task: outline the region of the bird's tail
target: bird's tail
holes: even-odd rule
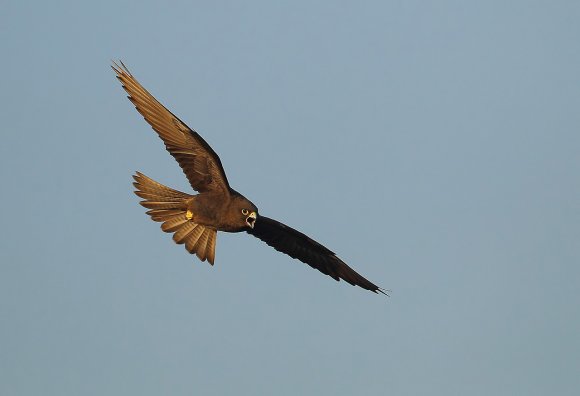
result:
[[[176,243],[183,244],[190,253],[195,253],[201,261],[207,260],[213,265],[215,257],[215,251],[217,231],[191,221],[191,215],[188,211],[187,203],[193,196],[170,188],[159,183],[137,171],[133,177],[135,181],[133,184],[136,189],[135,194],[142,198],[141,205],[149,209],[146,213],[155,221],[162,222],[161,229],[166,232],[174,233],[173,238]]]
[[[135,181],[133,184],[136,188],[135,194],[144,199],[144,200],[139,203],[146,208],[160,211],[179,210],[183,210],[184,214],[187,209],[186,200],[192,197],[191,195],[172,189],[155,181],[147,176],[137,171],[133,178]]]

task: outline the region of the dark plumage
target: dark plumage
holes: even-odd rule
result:
[[[183,244],[190,253],[195,253],[202,262],[206,260],[214,265],[217,231],[234,232],[244,231],[260,239],[277,250],[305,263],[338,281],[342,279],[349,283],[377,293],[386,292],[357,273],[327,248],[300,232],[275,220],[259,215],[255,205],[230,187],[219,157],[200,135],[181,121],[144,89],[122,63],[111,66],[127,92],[129,99],[161,138],[170,154],[176,159],[192,186],[199,194],[191,195],[169,188],[138,172],[133,177],[137,195],[144,199],[139,203],[148,209],[147,213],[155,221],[162,222],[162,231],[173,233],[175,243]]]

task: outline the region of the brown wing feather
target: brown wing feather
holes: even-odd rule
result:
[[[167,149],[177,161],[194,189],[200,192],[213,191],[220,191],[225,194],[229,194],[229,184],[219,157],[200,135],[185,124],[174,115],[158,101],[146,90],[145,90],[122,63],[119,65],[115,63],[112,67],[128,94],[129,99],[157,133],[164,142]]]
[[[385,294],[385,291],[366,279],[351,268],[334,254],[333,252],[304,234],[286,225],[277,221],[263,216],[259,216],[253,229],[247,230],[248,233],[260,239],[270,246],[277,250],[303,262],[338,281],[342,279],[351,284],[358,286],[376,293],[379,292]]]

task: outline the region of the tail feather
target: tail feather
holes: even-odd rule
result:
[[[217,230],[212,228],[197,224],[187,218],[187,200],[194,196],[170,188],[159,183],[138,171],[133,177],[135,181],[133,184],[136,188],[135,194],[143,199],[140,204],[149,209],[146,213],[155,221],[162,222],[161,229],[166,232],[174,233],[173,238],[176,243],[185,245],[187,251],[196,255],[202,261],[208,260],[210,264],[214,265],[216,238]]]
[[[195,246],[197,251],[196,252],[197,257],[202,261],[205,261],[206,257],[206,246],[209,238],[210,230],[206,229],[201,235]]]
[[[217,235],[217,232],[214,231],[210,233],[208,240],[206,244],[205,254],[209,262],[213,265],[215,258],[215,251]]]
[[[164,221],[174,217],[174,216],[181,215],[185,212],[183,210],[167,209],[154,209],[146,212],[147,215],[151,216],[152,220],[157,221]]]
[[[140,201],[140,204],[144,207],[150,209],[179,209],[184,208],[185,202],[182,200],[173,202],[169,201],[157,201],[143,200],[145,201]]]
[[[155,195],[159,197],[176,198],[188,198],[192,196],[190,195],[173,189],[159,183],[145,175],[140,172],[136,172],[136,173],[133,177],[135,181],[133,184],[139,191],[139,192],[151,194]]]
[[[178,215],[169,217],[167,220],[165,220],[161,226],[161,229],[165,232],[173,232],[179,229],[184,224],[188,222],[188,220],[185,214],[180,214]]]
[[[188,222],[183,225],[174,233],[173,238],[173,239],[176,243],[181,244],[185,243],[185,239],[190,232],[194,230],[198,225],[192,222]]]
[[[193,254],[196,253],[196,245],[200,237],[204,231],[204,227],[200,226],[194,229],[190,234],[189,233],[185,242],[187,251]]]

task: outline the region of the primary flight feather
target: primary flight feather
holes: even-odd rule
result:
[[[246,232],[260,239],[273,248],[305,263],[338,281],[341,279],[351,284],[375,292],[385,293],[385,291],[363,277],[336,256],[333,252],[304,234],[282,223],[258,214],[257,206],[230,187],[219,157],[202,137],[162,105],[135,79],[122,62],[114,63],[112,67],[131,101],[138,111],[158,134],[169,152],[177,161],[191,185],[199,194],[192,195],[169,188],[138,172],[133,176],[136,195],[144,199],[139,203],[148,209],[147,213],[154,221],[162,222],[161,230],[173,234],[174,242],[184,244],[187,251],[198,256],[200,260],[214,264],[217,231],[234,232]]]

